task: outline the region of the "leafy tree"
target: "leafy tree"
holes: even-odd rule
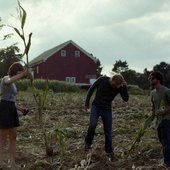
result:
[[[167,63],[163,61],[161,62],[159,63],[161,64],[158,64],[153,67],[153,71],[157,71],[161,72],[164,78],[164,85],[170,88],[170,64]]]
[[[99,59],[97,59],[97,64],[96,62],[97,66],[97,78],[103,75],[101,73],[103,68],[103,66],[102,68],[101,63]]]
[[[135,70],[130,69],[129,70],[128,65],[126,61],[117,60],[119,61],[116,61],[114,65],[113,66],[112,72],[113,71],[119,73],[121,73],[129,85],[130,84],[136,85],[137,83],[138,75]]]
[[[132,85],[136,85],[143,89],[148,89],[150,86],[148,79],[148,75],[150,72],[146,69],[144,69],[144,73],[139,73],[134,70],[128,68],[128,63],[125,61],[118,60],[120,61],[116,61],[112,70],[113,71],[120,73],[121,73],[127,82],[128,84]]]
[[[2,77],[7,74],[8,70],[10,66],[13,62],[20,61],[20,60],[22,57],[22,55],[20,54],[16,54],[19,53],[19,49],[16,45],[16,44],[13,45],[4,49],[0,49],[0,77]]]
[[[119,73],[125,72],[129,69],[128,66],[127,62],[125,61],[117,60],[119,61],[115,61],[117,62],[113,65],[113,67],[112,71]]]
[[[138,74],[135,70],[129,69],[129,70],[122,72],[121,73],[123,77],[124,77],[128,84],[135,85],[137,85],[138,78]]]
[[[150,88],[150,84],[148,80],[148,77],[151,72],[152,71],[148,71],[146,67],[143,72],[144,73],[138,73],[137,84],[140,88],[145,89],[149,89]]]
[[[143,72],[147,77],[148,77],[151,72],[152,71],[147,70],[147,68],[145,68]]]
[[[2,76],[6,75],[10,65],[14,62],[19,61],[21,58],[22,57],[21,54],[17,54],[19,53],[19,48],[15,45],[17,44],[14,44],[6,48],[0,48],[0,77],[4,77]],[[11,37],[14,34],[9,33],[9,34],[3,36],[1,40],[0,41],[6,40],[6,39]],[[1,30],[4,26],[4,24],[2,24],[2,21],[0,17],[0,32]]]
[[[147,75],[144,71],[143,75],[142,73],[139,73],[139,75],[137,83],[138,86],[143,89],[149,89],[150,85],[149,81],[148,80],[148,73]]]
[[[160,64],[155,65],[153,68],[154,71],[159,71],[163,74],[166,74],[169,69],[170,69],[170,64],[167,63],[163,61],[161,62],[160,63]]]

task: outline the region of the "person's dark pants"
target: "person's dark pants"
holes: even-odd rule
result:
[[[107,110],[101,109],[93,105],[91,109],[90,117],[90,121],[89,126],[85,140],[86,144],[87,144],[91,145],[94,137],[95,132],[95,128],[96,128],[99,117],[100,115],[101,117],[103,122],[105,137],[105,152],[109,154],[109,153],[113,153],[112,144],[112,114],[111,110]]]
[[[170,166],[170,120],[162,120],[162,121],[158,127],[157,129],[159,141],[161,142],[163,149],[164,163],[168,166]]]

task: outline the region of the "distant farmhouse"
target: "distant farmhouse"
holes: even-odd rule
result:
[[[89,85],[93,83],[96,78],[97,72],[97,59],[93,57],[93,55],[89,53],[75,43],[71,40],[70,40],[51,49],[44,52],[30,62],[30,67],[32,68],[33,72],[34,78],[39,79],[44,79],[55,80],[64,81],[68,83],[71,83],[79,85]]]

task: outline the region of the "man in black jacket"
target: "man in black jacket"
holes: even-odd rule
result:
[[[111,160],[114,160],[114,155],[112,145],[112,107],[111,109],[113,99],[119,94],[120,94],[123,100],[127,102],[129,97],[127,89],[127,85],[123,77],[119,74],[115,74],[115,75],[111,77],[103,76],[97,79],[95,83],[92,85],[88,91],[85,103],[85,108],[88,109],[89,105],[90,99],[95,89],[97,90],[95,96],[95,97],[92,103],[90,117],[90,121],[87,133],[85,140],[85,150],[91,149],[91,145],[94,137],[95,129],[96,128],[99,116],[101,116],[103,123],[104,127],[105,139],[105,151],[107,156],[111,158]]]

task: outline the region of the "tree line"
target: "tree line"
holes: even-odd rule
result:
[[[132,69],[130,69],[128,64],[127,61],[125,61],[117,60],[113,65],[112,71],[114,72],[121,73],[125,78],[128,84],[132,85],[136,85],[143,89],[149,89],[150,84],[149,86],[148,75],[149,75],[151,71],[160,71],[163,74],[164,78],[164,84],[168,87],[170,88],[170,64],[163,61],[152,67],[154,68],[150,71],[145,68],[143,72],[144,73],[139,73]],[[10,46],[5,48],[0,48],[0,77],[2,77],[6,75],[9,67],[13,62],[20,61],[22,58],[22,54],[19,53],[20,50],[19,49],[17,46],[17,44],[14,44]],[[97,59],[97,67],[96,74],[97,72],[97,77],[101,76],[102,70],[103,68],[99,59]],[[9,35],[5,35],[1,41],[11,37],[11,34],[7,34]],[[0,17],[0,31],[3,27],[3,25]]]
[[[113,66],[112,72],[113,71],[114,72],[121,73],[124,77],[126,79],[127,83],[132,85],[136,85],[143,89],[149,89],[150,85],[149,84],[148,78],[149,74],[153,71],[157,71],[161,72],[164,78],[164,85],[170,88],[170,64],[163,61],[158,64],[154,66],[153,65],[153,69],[149,71],[146,67],[143,72],[144,73],[139,73],[134,70],[130,69],[128,65],[127,61],[123,61],[119,60],[118,61],[117,60]]]
[[[156,65],[155,65],[151,71],[147,70],[147,68],[144,69],[143,73],[139,73],[134,70],[129,68],[128,63],[125,61],[117,60],[113,66],[112,71],[114,72],[121,73],[124,77],[129,85],[136,85],[143,89],[149,89],[150,85],[149,86],[148,76],[151,72],[152,71],[159,71],[163,74],[164,78],[164,85],[170,88],[170,64],[163,61]],[[0,77],[2,77],[6,75],[9,67],[13,62],[20,61],[22,57],[22,54],[19,54],[19,49],[15,44],[3,49],[0,49]],[[101,76],[102,68],[100,60],[97,60],[97,77]]]

